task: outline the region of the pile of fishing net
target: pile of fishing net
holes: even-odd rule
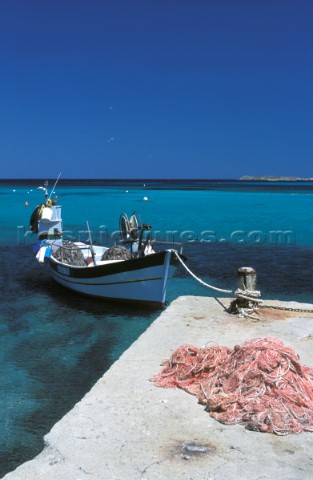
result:
[[[127,249],[126,247],[122,246],[114,246],[107,249],[102,256],[101,260],[126,260],[131,259],[131,254]]]
[[[181,346],[173,354],[170,359],[165,362],[162,371],[151,379],[157,386],[171,388],[178,387],[196,396],[213,418],[224,424],[245,424],[248,429],[257,431],[268,432],[283,435],[305,431],[313,431],[313,369],[300,364],[299,356],[291,349],[275,338],[269,337],[248,341],[231,349],[221,346],[211,346],[200,348],[190,345]]]
[[[59,247],[54,254],[54,257],[59,261],[69,265],[76,266],[86,266],[86,262],[83,254],[80,248],[72,242],[65,240],[67,241],[63,241],[63,245]]]

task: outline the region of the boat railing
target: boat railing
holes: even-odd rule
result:
[[[178,253],[182,253],[184,244],[181,242],[170,241],[156,240],[148,240],[150,241],[146,242],[152,246],[156,244],[157,245],[162,245],[174,248],[180,252]],[[139,246],[139,242],[134,240],[128,239],[130,240],[121,240],[115,243],[117,245],[123,245],[127,247],[135,256],[140,249]],[[134,248],[134,245],[138,245],[138,248]]]
[[[151,243],[153,246],[154,244],[161,245],[165,245],[173,247],[173,246],[176,247],[177,251],[179,248],[179,253],[182,253],[183,251],[183,243],[181,242],[170,241],[156,240],[151,240],[150,244]]]

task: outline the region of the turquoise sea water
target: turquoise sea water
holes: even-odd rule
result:
[[[110,305],[100,300],[90,300],[63,290],[50,279],[45,269],[38,265],[32,253],[32,246],[37,240],[28,233],[29,219],[33,210],[43,199],[42,191],[37,188],[44,183],[38,180],[18,181],[0,181],[0,241],[1,263],[0,276],[1,298],[0,303],[1,361],[0,472],[1,476],[40,452],[43,447],[43,436],[92,386],[131,343],[144,331],[160,312],[134,307]],[[144,223],[152,223],[155,240],[178,241],[183,242],[189,268],[205,281],[222,288],[236,289],[236,270],[241,266],[250,266],[256,269],[262,297],[313,302],[312,274],[313,254],[313,184],[309,182],[293,183],[273,183],[226,181],[129,181],[63,181],[59,182],[55,190],[62,208],[65,235],[76,240],[86,240],[86,220],[90,226],[94,243],[113,243],[117,235],[119,214],[124,211],[130,216],[134,211],[138,212]],[[188,294],[216,296],[216,292],[205,289],[180,268],[168,286],[168,303],[178,296]]]

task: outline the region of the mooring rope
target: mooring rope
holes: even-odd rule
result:
[[[255,306],[255,308],[261,308],[265,309],[266,308],[280,310],[296,312],[313,313],[313,309],[309,309],[292,307],[288,307],[273,305],[263,304],[262,306],[263,301],[262,299],[258,299],[251,295],[248,294],[253,293],[260,295],[260,292],[241,291],[239,290],[235,291],[235,292],[231,290],[223,289],[210,285],[206,283],[194,274],[187,266],[180,257],[176,250],[170,250],[174,253],[181,264],[190,275],[201,284],[210,289],[220,292],[225,293],[229,293],[234,294],[237,299],[241,299],[246,300],[252,302]]]
[[[180,257],[178,253],[174,250],[171,251],[176,255],[176,256],[182,265],[185,269],[193,278],[206,287],[219,292],[226,293],[233,293],[233,291],[232,290],[222,289],[208,284],[195,275],[187,266]]]

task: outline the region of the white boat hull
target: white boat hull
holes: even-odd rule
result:
[[[174,253],[170,250],[165,250],[139,259],[125,260],[118,262],[111,262],[105,265],[82,267],[69,266],[50,257],[49,262],[52,276],[55,281],[67,288],[79,293],[91,296],[104,298],[108,300],[142,302],[159,305],[163,305],[166,297],[166,291],[167,279],[174,275],[178,262]]]
[[[61,207],[53,204],[45,188],[46,201],[35,209],[30,218],[30,227],[32,232],[38,234],[39,244],[33,250],[40,264],[48,264],[50,268],[52,277],[59,284],[80,294],[117,301],[142,302],[161,305],[165,304],[167,279],[173,275],[179,263],[178,253],[174,250],[166,249],[159,252],[154,251],[151,242],[151,226],[147,224],[139,224],[134,213],[129,221],[126,214],[121,214],[120,221],[121,245],[116,245],[111,248],[99,245],[93,245],[88,222],[87,227],[89,234],[89,243],[63,241],[63,226],[61,214]]]

